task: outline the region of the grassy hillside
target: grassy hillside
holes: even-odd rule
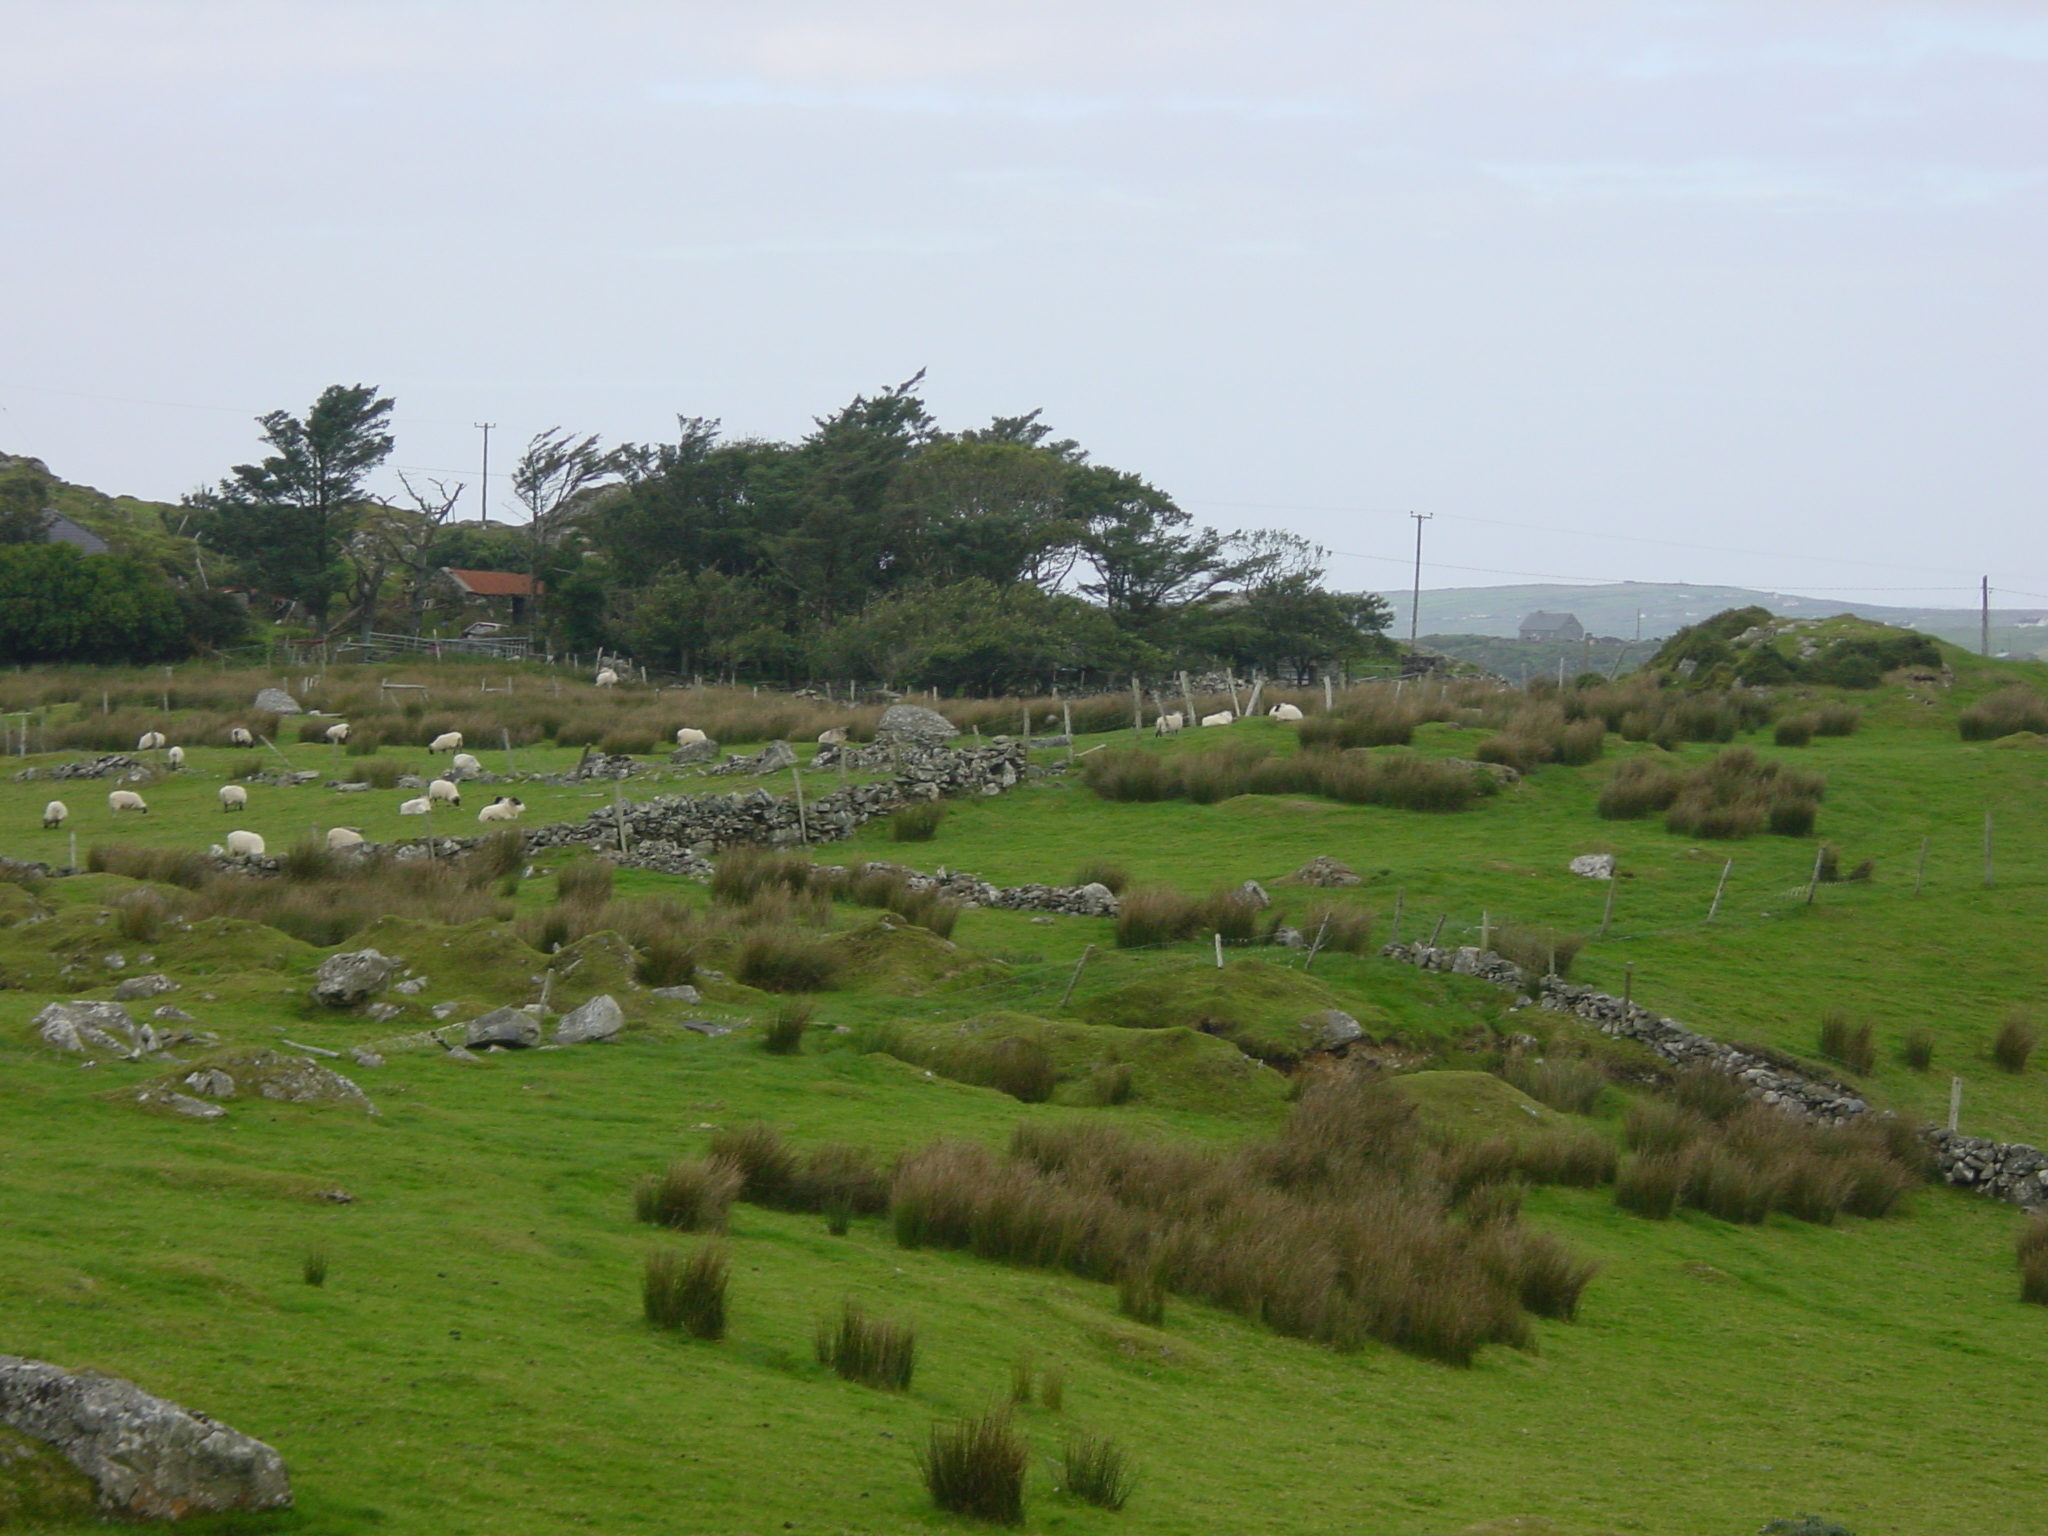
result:
[[[1464,1370],[1378,1343],[1334,1351],[1176,1294],[1156,1327],[1123,1314],[1115,1284],[895,1242],[889,1221],[734,1206],[729,1337],[696,1344],[648,1329],[639,1314],[643,1255],[699,1243],[633,1221],[632,1182],[758,1118],[804,1149],[848,1141],[886,1158],[948,1136],[1000,1148],[1018,1125],[1089,1123],[1219,1149],[1273,1134],[1293,1092],[1279,1061],[1306,1011],[1343,1009],[1449,1144],[1561,1127],[1614,1138],[1645,1089],[1626,1050],[1585,1117],[1529,1104],[1485,1072],[1511,1034],[1534,1029],[1556,1054],[1599,1050],[1476,981],[1419,973],[1368,954],[1232,949],[1219,973],[1209,941],[1118,951],[1111,920],[970,910],[945,941],[841,902],[820,914],[848,962],[794,1057],[767,1054],[762,1035],[786,1001],[701,969],[702,1004],[653,997],[624,946],[587,938],[551,1003],[613,989],[632,1023],[618,1043],[462,1060],[393,1043],[436,1019],[537,1000],[548,958],[516,935],[558,900],[555,854],[481,893],[482,912],[392,919],[352,940],[403,955],[425,979],[390,1021],[315,1007],[306,989],[324,951],[245,919],[121,927],[143,883],[106,873],[0,890],[0,1202],[0,1350],[117,1372],[276,1444],[293,1468],[298,1510],[221,1529],[320,1533],[891,1532],[957,1528],[929,1505],[911,1458],[932,1423],[1004,1399],[1027,1351],[1037,1386],[1014,1416],[1030,1443],[1028,1531],[1737,1534],[1812,1509],[1865,1536],[2033,1531],[2031,1390],[2048,1347],[2048,1310],[2016,1301],[2013,1210],[1930,1187],[1891,1218],[1734,1225],[1691,1210],[1654,1222],[1617,1210],[1608,1188],[1533,1187],[1522,1220],[1599,1265],[1572,1322],[1535,1318],[1528,1347],[1489,1346]],[[1328,899],[1376,912],[1375,935],[1473,940],[1509,922],[1587,938],[1572,975],[1634,995],[1709,1033],[1812,1056],[1826,1011],[1874,1024],[1881,1053],[1860,1089],[1911,1114],[1945,1114],[1951,1073],[1965,1078],[1965,1129],[2040,1142],[2048,1135],[2041,1071],[2001,1072],[1984,1055],[1989,1031],[2042,997],[2048,861],[2039,746],[1959,738],[1959,712],[2006,684],[2048,685],[2048,671],[1949,654],[1954,681],[1840,695],[1866,711],[1855,734],[1776,748],[1769,725],[1732,742],[1826,775],[1816,836],[1710,842],[1596,814],[1601,789],[1632,758],[1698,765],[1723,744],[1658,747],[1609,737],[1597,762],[1543,766],[1467,811],[1438,815],[1294,794],[1117,803],[1068,774],[951,808],[934,843],[894,844],[881,823],[821,855],[970,870],[998,883],[1067,882],[1091,862],[1198,896],[1257,878],[1295,921]],[[98,997],[143,968],[169,971],[178,1004],[234,1048],[382,1044],[386,1067],[340,1061],[380,1113],[240,1100],[210,1123],[147,1112],[127,1100],[169,1067],[68,1057],[33,1044],[27,1021],[52,997]],[[399,836],[398,792],[256,787],[247,816],[220,814],[214,792],[249,754],[197,744],[187,771],[148,785],[149,824],[113,821],[102,781],[62,785],[81,845],[123,840],[196,850],[243,825],[282,845],[311,826]],[[811,1328],[847,1296],[918,1326],[918,1372],[901,1395],[843,1383],[812,1359]],[[1137,1462],[1138,1492],[1115,1514],[1055,1491],[1060,1444],[1076,1429],[1115,1436]],[[1014,1040],[1048,1052],[1059,1080],[1046,1103],[967,1084],[960,1053]],[[50,784],[0,779],[0,855],[61,861],[70,835],[38,827]],[[676,932],[714,932],[703,886],[622,870],[619,902],[665,902]],[[1395,751],[1469,760],[1495,729],[1444,720]],[[611,790],[525,786],[529,821],[581,816]],[[1365,884],[1329,894],[1286,883],[1314,855],[1348,862]],[[1820,840],[1876,876],[1805,892]],[[1295,731],[1263,719],[1230,727],[1227,740],[1292,755]],[[578,748],[514,738],[519,769],[566,767]],[[1612,887],[1567,872],[1574,855],[1614,852],[1623,878]],[[218,721],[205,675],[176,678],[194,699],[168,721]],[[1174,759],[1215,751],[1222,731],[1143,744]],[[1131,1097],[1103,1103],[1092,1087],[1106,1064],[1131,1067]],[[1897,1060],[1907,1028],[1934,1037],[1931,1072]],[[284,742],[306,768],[351,765],[331,748]],[[658,704],[638,695],[587,705],[637,719]],[[1995,884],[1983,884],[1984,812],[1993,813]],[[300,1278],[309,1251],[328,1257],[324,1286]],[[1716,921],[1705,916],[1727,859],[1734,862]],[[1046,1369],[1065,1381],[1058,1409],[1042,1402]]]

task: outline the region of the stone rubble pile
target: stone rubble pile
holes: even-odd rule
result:
[[[1873,1112],[1870,1105],[1841,1084],[1820,1079],[1715,1040],[1633,1003],[1553,976],[1534,978],[1498,954],[1473,946],[1449,947],[1396,943],[1382,947],[1382,956],[1425,969],[1476,977],[1506,991],[1533,994],[1540,1008],[1572,1014],[1610,1035],[1637,1040],[1672,1065],[1703,1067],[1741,1078],[1752,1097],[1789,1113],[1833,1125]],[[1925,1126],[1920,1131],[1945,1182],[2026,1206],[2048,1203],[2048,1153],[2026,1144],[1999,1143]]]
[[[24,768],[13,776],[16,781],[96,779],[129,774],[146,774],[150,771],[135,758],[124,754],[112,754],[94,758],[41,767]]]

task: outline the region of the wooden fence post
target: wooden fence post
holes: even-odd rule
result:
[[[1733,860],[1731,858],[1725,861],[1707,919],[1709,923],[1715,920],[1729,874],[1732,869]]]
[[[1071,975],[1068,983],[1057,1006],[1064,1008],[1070,999],[1084,968],[1096,950],[1092,943],[1086,946]]]

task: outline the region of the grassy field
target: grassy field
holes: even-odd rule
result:
[[[770,1057],[759,1042],[775,998],[711,980],[701,1008],[653,1000],[601,960],[551,1000],[569,1004],[609,977],[634,1023],[618,1044],[460,1061],[417,1050],[356,1070],[379,1115],[242,1101],[208,1124],[143,1113],[119,1097],[164,1067],[66,1058],[32,1045],[27,1020],[110,948],[183,982],[172,1000],[240,1047],[295,1041],[336,1050],[537,994],[544,959],[491,920],[463,930],[394,922],[373,935],[428,980],[391,1023],[314,1008],[305,991],[321,952],[259,925],[220,922],[135,943],[107,927],[135,881],[103,874],[47,883],[0,906],[0,1149],[0,1350],[120,1373],[276,1444],[292,1466],[299,1509],[219,1529],[321,1533],[890,1532],[956,1528],[928,1504],[911,1459],[932,1423],[1005,1398],[1020,1354],[1065,1375],[1064,1405],[1015,1410],[1031,1446],[1027,1530],[1735,1535],[1810,1509],[1867,1536],[2035,1531],[2033,1390],[2048,1355],[2048,1310],[2017,1303],[2011,1209],[1930,1188],[1893,1219],[1734,1226],[1691,1211],[1654,1223],[1618,1212],[1605,1190],[1534,1189],[1524,1216],[1601,1266],[1573,1323],[1538,1321],[1531,1349],[1490,1348],[1461,1370],[1378,1345],[1337,1353],[1177,1296],[1157,1328],[1130,1321],[1110,1285],[894,1243],[885,1217],[832,1236],[823,1217],[735,1206],[730,1336],[687,1344],[640,1321],[639,1268],[650,1247],[695,1245],[632,1221],[630,1185],[728,1126],[767,1118],[800,1147],[850,1140],[886,1156],[949,1135],[1000,1145],[1016,1124],[1086,1120],[1217,1146],[1267,1132],[1285,1110],[1282,1077],[1193,1032],[1120,1029],[1136,1007],[1284,1005],[1230,1023],[1252,1040],[1306,999],[1344,1008],[1419,1067],[1481,1066],[1490,1040],[1533,1021],[1488,987],[1358,955],[1231,954],[1219,980],[1205,943],[1118,953],[1108,920],[969,911],[944,947],[842,905],[831,922],[877,958],[819,999],[805,1054]],[[1066,775],[952,809],[933,844],[896,845],[880,824],[822,855],[964,868],[996,882],[1067,881],[1090,859],[1196,894],[1255,877],[1298,914],[1316,897],[1283,881],[1319,853],[1351,863],[1380,929],[1473,941],[1483,920],[1596,931],[1607,887],[1564,870],[1576,853],[1612,851],[1621,863],[1610,935],[1587,943],[1573,974],[1614,988],[1633,963],[1635,996],[1713,1034],[1812,1055],[1824,1010],[1875,1024],[1881,1061],[1861,1085],[1878,1102],[1933,1116],[1963,1075],[1966,1130],[2040,1142],[2048,1131],[2040,1071],[1999,1072],[1983,1044],[2008,1012],[2040,1007],[2048,881],[2040,750],[1958,740],[1957,708],[2022,668],[1958,658],[1954,691],[1878,690],[1858,734],[1779,751],[1828,777],[1818,834],[1877,877],[1804,895],[1814,838],[1699,843],[1594,813],[1599,788],[1632,744],[1584,768],[1547,767],[1467,812],[1436,816],[1294,796],[1115,804]],[[81,845],[117,838],[198,849],[243,825],[281,845],[313,826],[408,836],[396,793],[257,787],[247,817],[222,816],[213,793],[246,754],[210,747],[153,787],[148,827],[109,821],[103,781],[64,785]],[[1022,1103],[886,1054],[988,1019],[1056,1020],[1082,1056],[1114,1033],[1190,1044],[1134,1060],[1139,1091],[1117,1107]],[[842,1383],[811,1358],[811,1328],[849,1296],[919,1327],[918,1373],[903,1395]],[[1113,1515],[1055,1490],[1060,1443],[1073,1430],[1112,1434],[1137,1461],[1138,1492]],[[67,837],[36,826],[48,784],[0,781],[0,854],[62,862]],[[608,787],[524,788],[529,822],[586,815]],[[627,870],[617,893],[705,910],[701,886]],[[1423,755],[1469,758],[1485,731],[1438,723],[1417,733]],[[552,860],[502,899],[518,915],[550,901]],[[1932,1072],[1903,1067],[1895,1045],[1914,1026],[1937,1040]],[[1631,1095],[1612,1086],[1586,1125],[1614,1134]],[[577,748],[520,746],[520,769],[567,767]],[[1291,752],[1292,733],[1260,720],[1230,734]],[[1144,747],[1173,755],[1213,748],[1211,731]],[[1982,883],[1985,810],[1994,814],[1996,884]],[[719,1039],[678,1028],[685,1017],[744,1026]],[[1736,861],[1717,921],[1704,917],[1726,858]],[[302,1260],[326,1252],[326,1284],[303,1283]],[[330,748],[281,744],[325,774]],[[1064,1009],[1059,1001],[1086,946],[1098,947]]]

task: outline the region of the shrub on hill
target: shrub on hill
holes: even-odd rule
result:
[[[1990,694],[1963,710],[1958,717],[1959,732],[1963,740],[1992,740],[2021,732],[2048,734],[2048,699],[2028,687],[2011,686]]]
[[[935,1505],[946,1512],[997,1525],[1018,1526],[1023,1520],[1023,1484],[1029,1453],[1027,1444],[1015,1434],[1007,1412],[994,1408],[950,1424],[934,1424],[918,1457],[919,1470]]]
[[[184,598],[146,561],[114,555],[86,555],[68,544],[0,544],[0,654],[16,662],[114,664],[171,660],[238,639],[245,622],[234,605],[207,592]]]
[[[1704,838],[1744,838],[1766,829],[1789,837],[1810,834],[1826,787],[1823,776],[1759,757],[1748,748],[1733,748],[1690,770],[1638,757],[1622,763],[1604,788],[1598,803],[1599,814],[1608,819],[1635,819],[1663,809],[1669,831]]]
[[[1265,746],[1241,743],[1168,757],[1138,748],[1103,752],[1088,759],[1082,779],[1104,799],[1129,802],[1183,799],[1206,805],[1241,795],[1322,795],[1348,804],[1371,804],[1411,810],[1449,812],[1462,810],[1498,788],[1491,776],[1451,763],[1410,754],[1383,755],[1310,750],[1291,757],[1275,757]]]

